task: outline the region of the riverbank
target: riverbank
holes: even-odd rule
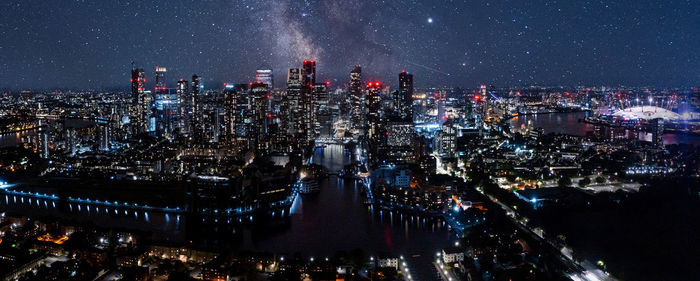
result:
[[[508,121],[514,118],[525,116],[545,115],[549,114],[566,113],[588,112],[592,111],[589,109],[570,109],[568,110],[553,111],[541,112],[517,113],[509,116],[502,119],[504,121]]]
[[[528,122],[532,121],[531,123],[534,128],[542,128],[545,134],[552,133],[563,134],[575,136],[584,137],[590,132],[594,131],[596,125],[578,121],[585,119],[590,112],[573,112],[571,113],[552,113],[537,115],[525,115],[510,119],[509,122],[511,128],[521,128],[521,126],[528,126]],[[700,145],[700,136],[681,134],[672,134],[664,134],[663,138],[666,145],[673,144],[687,144]],[[652,133],[645,133],[639,135],[641,141],[651,141]]]

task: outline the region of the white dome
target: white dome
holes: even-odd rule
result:
[[[672,111],[660,107],[652,106],[638,106],[624,109],[619,111],[613,114],[616,116],[622,117],[626,119],[644,119],[649,120],[659,118],[666,120],[681,120],[681,115]]]

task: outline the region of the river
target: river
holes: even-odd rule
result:
[[[362,187],[355,180],[346,180],[332,176],[319,182],[321,190],[318,194],[298,196],[287,216],[270,220],[249,222],[244,218],[242,222],[208,219],[204,221],[183,215],[127,210],[120,208],[109,208],[73,203],[66,208],[60,208],[58,200],[40,199],[15,195],[1,196],[0,201],[0,210],[13,212],[35,217],[50,216],[90,223],[103,227],[133,228],[151,232],[156,239],[180,243],[188,243],[205,248],[228,249],[232,251],[247,250],[285,254],[299,253],[302,257],[331,257],[337,251],[349,251],[360,248],[368,256],[404,256],[414,275],[420,280],[434,280],[435,274],[431,262],[439,249],[451,245],[456,240],[454,232],[449,230],[443,219],[414,216],[372,208],[363,204]],[[329,145],[315,151],[314,162],[325,166],[331,171],[339,170],[350,161],[350,155],[345,153],[342,145]]]
[[[588,116],[589,112],[569,112],[565,113],[552,113],[544,114],[524,115],[515,117],[510,120],[510,124],[511,128],[521,128],[522,125],[527,126],[528,121],[532,121],[534,127],[543,129],[545,134],[550,133],[559,133],[580,136],[584,136],[589,132],[594,130],[594,125],[580,121]],[[700,145],[700,136],[675,134],[664,134],[664,144],[689,144]],[[640,133],[640,139],[646,141],[651,141],[652,137],[651,133]]]

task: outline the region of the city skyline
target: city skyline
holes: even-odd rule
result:
[[[0,184],[0,280],[207,280],[457,281],[544,280],[551,281],[698,280],[700,212],[700,36],[700,5],[688,1],[585,1],[347,0],[61,1],[9,0],[0,3]]]
[[[13,39],[0,43],[0,75],[5,78],[0,85],[4,89],[121,89],[129,77],[130,62],[134,61],[148,73],[158,66],[168,67],[167,82],[171,89],[177,80],[196,73],[203,78],[203,84],[216,88],[229,81],[240,82],[253,81],[256,69],[271,69],[280,76],[304,58],[322,61],[319,78],[340,85],[347,83],[346,73],[355,65],[364,66],[367,79],[393,82],[395,73],[404,69],[417,75],[416,87],[456,86],[467,87],[484,83],[501,86],[537,85],[552,86],[607,85],[692,87],[698,77],[698,68],[697,23],[691,19],[698,9],[689,1],[660,4],[631,2],[615,3],[597,2],[563,3],[541,2],[527,3],[467,3],[397,2],[382,6],[363,1],[319,2],[276,1],[272,3],[245,2],[231,3],[213,1],[203,3],[171,2],[167,4],[130,2],[55,4],[50,3],[7,1],[0,6],[10,14],[0,25],[0,35]]]

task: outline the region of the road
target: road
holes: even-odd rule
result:
[[[537,241],[542,242],[551,247],[553,251],[557,252],[560,260],[571,269],[567,276],[574,281],[582,280],[580,281],[616,281],[616,279],[600,269],[592,263],[586,260],[582,261],[576,261],[569,255],[564,254],[562,247],[549,240],[544,238],[541,233],[527,226],[523,220],[518,219],[518,215],[516,211],[501,202],[495,198],[480,191],[484,195],[497,204],[506,212],[513,223],[522,231],[530,235]]]

